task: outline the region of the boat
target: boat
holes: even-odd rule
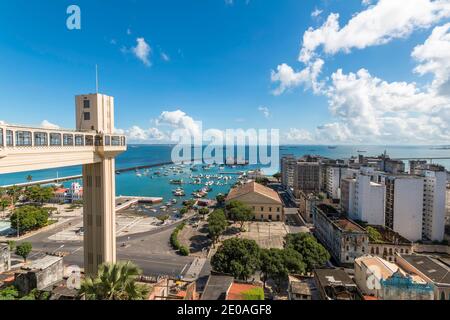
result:
[[[176,185],[181,185],[183,184],[183,180],[175,179],[174,180],[170,180],[170,183]]]
[[[337,149],[337,146],[328,146],[328,149]]]
[[[367,153],[367,151],[363,150],[359,150],[356,152],[361,153]]]

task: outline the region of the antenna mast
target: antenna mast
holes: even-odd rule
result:
[[[98,66],[97,63],[95,67],[96,71],[96,92],[98,95],[99,90],[99,86],[98,71]]]

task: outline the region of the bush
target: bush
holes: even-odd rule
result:
[[[178,239],[179,232],[184,228],[186,224],[184,222],[177,227],[171,235],[170,239],[170,243],[174,250],[178,250],[180,254],[184,256],[188,256],[189,254],[190,253],[188,248],[184,246],[182,246]]]
[[[242,293],[243,297],[243,299],[249,301],[253,301],[264,300],[265,298],[264,292],[263,288],[258,288],[251,289]]]

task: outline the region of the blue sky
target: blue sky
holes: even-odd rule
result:
[[[0,57],[2,64],[0,71],[0,119],[8,123],[39,125],[45,120],[58,126],[70,128],[74,126],[74,95],[95,91],[95,63],[100,65],[100,91],[116,97],[116,126],[128,134],[137,142],[164,142],[171,128],[190,126],[191,120],[202,121],[205,128],[279,128],[282,134],[282,143],[445,143],[450,136],[450,105],[448,85],[449,65],[442,61],[444,56],[431,56],[425,48],[413,56],[414,49],[427,42],[435,29],[438,34],[429,46],[450,42],[447,29],[450,15],[447,1],[411,0],[422,6],[421,21],[417,22],[417,10],[407,7],[403,11],[383,1],[339,0],[316,1],[282,0],[145,0],[33,1],[0,2]],[[66,25],[66,8],[74,3],[81,8],[81,30],[67,30]],[[300,51],[306,47],[303,38],[309,27],[321,40],[307,48],[312,57],[299,62]],[[320,59],[322,63],[318,77],[311,76],[310,67]],[[371,30],[364,19],[386,26],[386,30]],[[150,49],[138,57],[138,40]],[[380,20],[388,18],[399,21],[395,26]],[[291,68],[281,74],[277,68],[282,65]],[[339,25],[338,29],[325,24],[337,20]],[[340,14],[338,19],[329,18],[334,13]],[[437,61],[443,65],[429,67]],[[357,74],[362,68],[368,72]],[[421,72],[415,69],[424,65]],[[359,35],[351,30],[361,30]],[[283,83],[285,90],[278,90]]]

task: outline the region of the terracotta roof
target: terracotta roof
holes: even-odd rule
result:
[[[277,202],[282,203],[280,198],[277,192],[270,188],[264,186],[255,182],[251,182],[242,186],[231,189],[231,190],[228,195],[226,201],[230,201],[234,199],[250,193],[257,193],[272,199],[273,200]]]
[[[244,298],[243,293],[244,293],[256,288],[260,288],[258,286],[247,284],[233,283],[230,288],[228,292],[226,300],[244,300]]]

